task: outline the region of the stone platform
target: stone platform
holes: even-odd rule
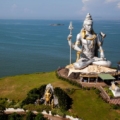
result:
[[[83,69],[79,70],[80,69],[75,69],[72,64],[67,66],[66,67],[61,69],[59,72],[61,75],[63,77],[71,79],[77,80],[81,82],[89,82],[87,83],[91,82],[95,83],[96,82],[101,82],[99,76],[101,73],[104,74],[108,74],[114,77],[115,77],[115,79],[120,76],[120,72],[116,72],[118,71],[115,69],[110,68],[96,65],[90,65],[87,67]],[[84,78],[86,79],[83,79]]]
[[[109,68],[107,67],[96,65],[89,65],[88,67],[81,69],[75,69],[73,65],[72,64],[65,67],[69,70],[68,75],[69,77],[71,73],[79,73],[87,75],[91,75],[91,74],[95,76],[96,76],[101,73],[112,74],[112,75],[116,74],[116,69]]]

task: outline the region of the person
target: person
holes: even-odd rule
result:
[[[68,34],[68,42],[69,46],[73,48],[73,49],[77,51],[77,58],[75,63],[73,64],[74,68],[79,69],[85,68],[87,66],[92,63],[96,62],[96,64],[99,64],[99,60],[100,61],[106,61],[106,60],[102,46],[103,42],[103,38],[102,40],[103,34],[104,33],[101,33],[102,35],[98,34],[95,33],[93,29],[93,21],[91,15],[88,13],[86,16],[85,21],[84,19],[83,27],[80,32],[80,33],[77,34],[76,41],[74,45],[71,41],[72,37],[71,33],[69,36]],[[108,65],[109,66],[110,66],[110,62],[109,61],[107,62],[101,62],[100,64],[103,63],[104,65],[104,63]],[[98,57],[98,48],[100,52],[100,57]]]

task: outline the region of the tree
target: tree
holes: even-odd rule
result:
[[[5,106],[1,104],[0,105],[0,114],[4,112],[5,108]]]
[[[42,85],[42,86],[39,87],[41,88],[35,88],[29,91],[26,98],[22,101],[21,106],[23,106],[27,104],[35,104],[33,103],[37,100],[36,99],[44,97],[43,96],[45,91],[46,85]]]
[[[15,113],[13,113],[9,115],[9,120],[22,120],[22,118],[19,114]]]
[[[40,113],[39,112],[35,118],[35,120],[46,120],[46,118],[44,118],[44,115]]]
[[[8,115],[7,115],[3,113],[4,114],[0,114],[0,120],[8,120]]]
[[[54,90],[54,93],[58,98],[59,105],[62,110],[67,110],[71,107],[72,103],[72,99],[67,95],[68,94],[64,92],[60,87],[56,87]]]
[[[26,120],[34,120],[35,115],[30,111],[26,114]]]
[[[0,120],[6,120],[7,119],[7,115],[4,114],[5,106],[2,104],[0,104]]]

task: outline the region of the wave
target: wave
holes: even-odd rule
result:
[[[119,33],[108,33],[111,34],[118,34],[119,36]]]
[[[37,24],[29,23],[31,24],[25,23],[19,23],[21,22],[15,23],[16,22],[11,23],[7,22],[9,23],[0,22],[0,25],[19,25],[32,26],[43,26],[43,24]],[[47,25],[47,24],[46,23],[46,25]]]
[[[23,23],[0,23],[0,25],[21,25]]]
[[[101,27],[107,28],[111,28],[113,26],[103,26]]]
[[[35,35],[40,36],[47,36],[44,34],[39,34],[33,33],[35,34],[27,33],[22,33],[20,34],[30,35],[37,36]]]

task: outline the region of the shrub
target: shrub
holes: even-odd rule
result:
[[[104,89],[109,96],[110,98],[114,98],[114,96],[112,92],[109,88],[110,87],[104,87]]]
[[[46,118],[44,118],[44,115],[40,113],[39,112],[35,118],[35,120],[46,120]]]
[[[57,114],[62,117],[65,118],[66,115],[64,111],[60,109],[57,109]]]
[[[35,102],[37,98],[39,98],[43,97],[46,86],[47,85],[43,85],[39,88],[35,88],[29,91],[26,98],[22,101],[21,106],[28,104],[34,104],[34,102]]]
[[[42,98],[44,94],[46,86],[47,85],[42,85],[42,86],[38,88],[39,96],[39,98]]]
[[[102,93],[101,92],[99,89],[95,89],[95,93],[98,94]]]
[[[20,115],[16,113],[13,113],[9,115],[9,120],[22,120],[22,116],[20,116]]]
[[[8,120],[8,115],[4,114],[0,114],[0,120]]]
[[[66,110],[70,108],[72,103],[72,100],[61,88],[57,87],[54,89],[54,93],[58,98],[58,102],[61,109]]]
[[[57,114],[57,113],[56,109],[52,109],[51,113],[53,116]]]
[[[3,113],[5,109],[5,106],[2,104],[0,104],[0,113]]]
[[[22,101],[21,106],[25,105],[26,104],[33,104],[38,97],[39,96],[34,94],[32,95],[27,96],[25,100]]]
[[[35,116],[30,110],[26,115],[26,120],[34,120]]]
[[[70,78],[66,79],[68,78],[63,78],[62,76],[58,75],[57,71],[58,72],[57,70],[56,72],[56,77],[59,79],[69,82],[69,83],[78,87],[82,88],[82,85],[77,82],[74,80],[68,79]]]
[[[29,105],[25,105],[24,104],[23,109],[32,111],[35,110],[39,112],[42,112],[43,110],[50,111],[51,109],[51,107],[47,105],[40,105],[28,104]]]
[[[120,109],[120,105],[118,104],[113,104],[111,105],[113,109]]]

